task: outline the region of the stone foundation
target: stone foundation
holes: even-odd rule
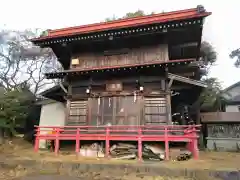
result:
[[[240,138],[218,138],[208,137],[207,140],[207,147],[209,150],[218,151],[224,151],[235,152],[239,152],[240,150]]]

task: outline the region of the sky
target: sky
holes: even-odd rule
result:
[[[240,81],[240,68],[238,69],[234,67],[234,60],[229,58],[229,53],[235,49],[240,48],[240,27],[238,18],[240,18],[240,13],[239,9],[240,5],[240,1],[238,0],[219,1],[215,0],[169,0],[165,1],[157,0],[123,0],[119,1],[107,0],[89,0],[85,1],[75,0],[26,0],[8,0],[1,2],[0,21],[0,28],[4,27],[22,30],[25,29],[30,28],[53,29],[86,24],[104,21],[105,18],[114,16],[121,17],[126,13],[135,11],[139,9],[143,10],[146,12],[164,12],[189,8],[194,8],[198,5],[203,5],[207,11],[214,13],[206,19],[204,26],[203,39],[211,43],[218,54],[218,59],[216,65],[210,69],[210,76],[219,78],[224,88],[236,82]]]

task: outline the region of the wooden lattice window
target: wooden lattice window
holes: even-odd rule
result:
[[[166,124],[167,120],[167,115],[166,98],[164,97],[153,97],[149,98],[145,98],[144,114],[145,116],[145,124]]]
[[[69,117],[67,123],[67,125],[86,125],[87,121],[87,101],[85,100],[81,100],[83,101],[74,101],[70,102],[70,106]]]

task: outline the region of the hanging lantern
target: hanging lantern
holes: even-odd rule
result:
[[[91,86],[90,86],[86,89],[86,93],[89,94],[91,93]]]

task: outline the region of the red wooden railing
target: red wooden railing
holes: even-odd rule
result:
[[[81,140],[101,140],[105,141],[105,153],[106,157],[109,157],[110,142],[111,140],[120,141],[138,141],[138,156],[139,160],[142,160],[142,141],[160,141],[165,142],[165,159],[169,161],[169,142],[187,142],[187,147],[193,154],[194,159],[198,159],[199,154],[198,147],[198,137],[197,132],[199,131],[200,125],[190,125],[186,126],[180,125],[162,125],[157,126],[36,126],[36,134],[35,145],[34,150],[37,152],[39,148],[39,140],[55,140],[55,154],[57,155],[59,151],[59,140],[76,140],[76,145],[75,147],[77,155],[79,153]],[[52,132],[55,132],[51,134],[46,134],[46,132]]]

